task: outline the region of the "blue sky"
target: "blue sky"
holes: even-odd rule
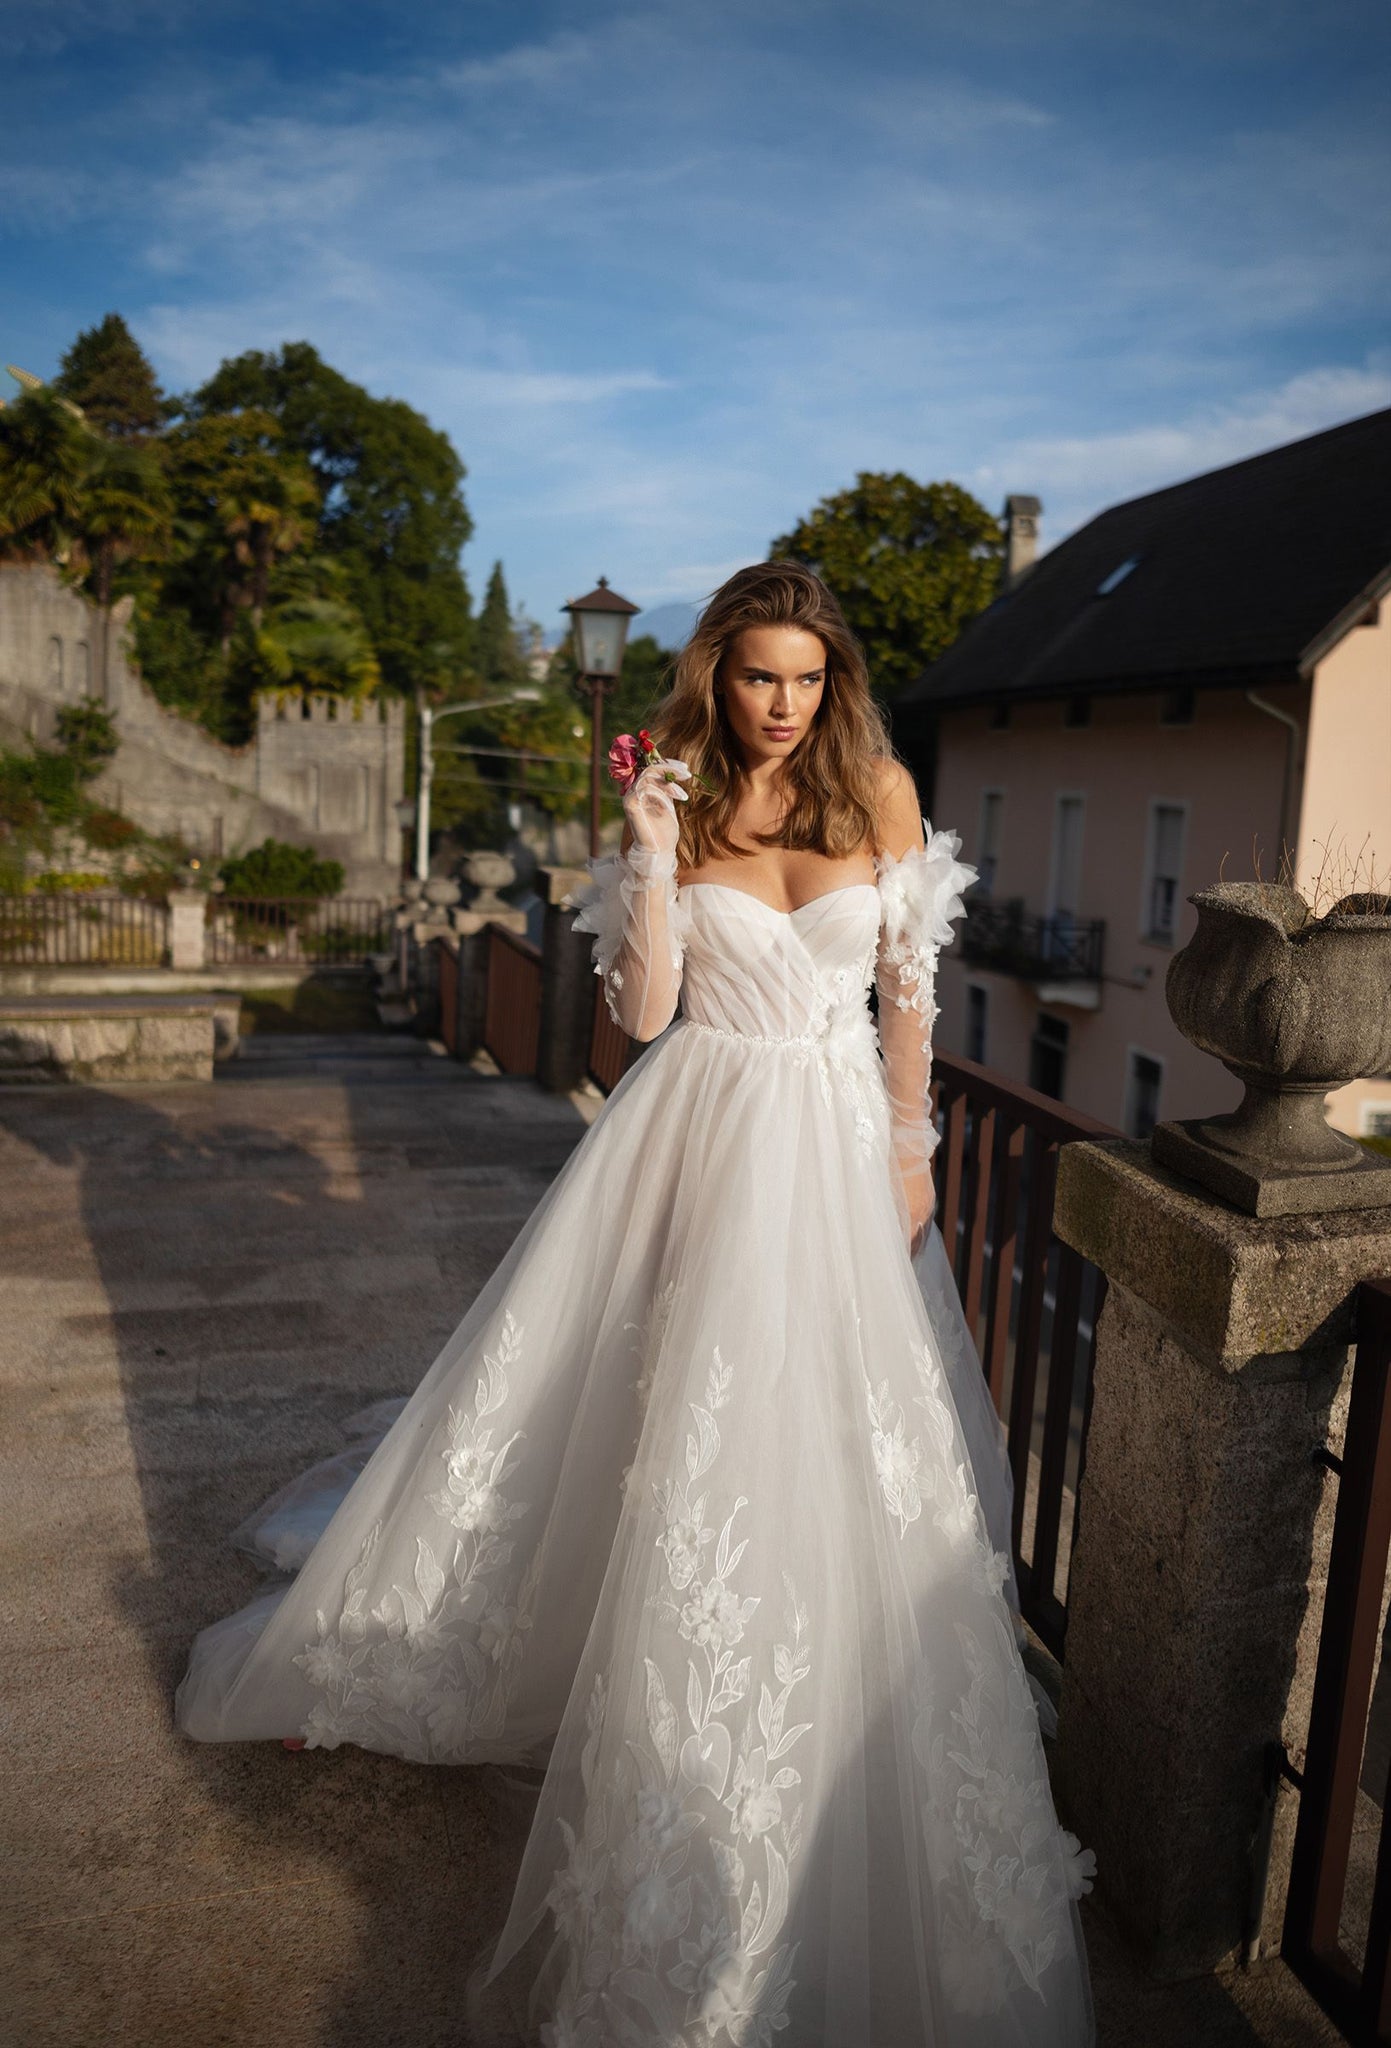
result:
[[[302,337],[370,389],[407,398],[449,432],[465,461],[476,532],[465,559],[476,592],[500,555],[513,593],[543,624],[601,573],[645,607],[700,595],[862,468],[958,479],[996,509],[1009,489],[1039,494],[1050,544],[1106,503],[1391,403],[1390,16],[1379,0],[1100,0],[642,0],[629,8],[479,0],[403,5],[251,0],[0,0],[0,357],[49,375],[76,329],[120,309],[174,390],[199,382],[224,355]]]

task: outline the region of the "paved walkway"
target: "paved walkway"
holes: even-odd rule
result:
[[[5,1553],[0,1694],[6,1785],[0,1823],[0,2044],[23,2048],[516,2048],[521,2015],[495,2007],[471,2037],[462,2018],[464,1978],[497,1924],[526,1817],[521,1797],[498,1771],[428,1771],[351,1750],[292,1757],[275,1745],[199,1748],[172,1733],[168,1705],[195,1630],[245,1600],[256,1575],[223,1541],[242,1514],[293,1472],[338,1445],[337,1421],[356,1406],[412,1387],[584,1129],[575,1108],[524,1083],[476,1076],[406,1040],[266,1038],[206,1087],[0,1089],[0,1539]],[[1139,1984],[1094,1917],[1089,1930],[1104,2048],[1304,2048],[1336,2040],[1281,1968],[1165,1993]]]

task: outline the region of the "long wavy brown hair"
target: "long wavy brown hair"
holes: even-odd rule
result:
[[[717,683],[736,636],[749,627],[789,626],[816,634],[826,650],[826,685],[813,722],[784,767],[787,806],[775,831],[748,835],[760,843],[847,859],[876,838],[877,763],[896,758],[882,713],[871,692],[865,658],[830,590],[814,572],[796,561],[772,561],[741,569],[712,595],[675,666],[672,688],[653,713],[650,731],[662,754],[685,761],[707,788],[692,788],[688,802],[677,806],[680,823],[679,864],[696,868],[717,857],[746,857],[750,849],[735,847],[730,836],[746,773]]]

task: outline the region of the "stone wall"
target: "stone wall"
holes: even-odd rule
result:
[[[121,749],[96,785],[96,793],[152,833],[174,833],[210,858],[243,850],[271,836],[304,844],[344,864],[348,894],[379,896],[393,893],[400,875],[400,838],[394,808],[404,789],[404,704],[384,698],[355,704],[274,692],[258,700],[257,736],[245,747],[225,747],[192,722],[160,705],[133,665],[128,647],[129,600],[116,607],[109,652],[103,661],[101,619],[93,606],[44,566],[0,564],[0,739],[52,740],[58,710],[90,696],[103,701],[116,719]]]

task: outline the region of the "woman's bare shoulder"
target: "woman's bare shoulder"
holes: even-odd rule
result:
[[[909,848],[924,844],[920,803],[912,773],[900,762],[884,756],[876,762],[877,791],[876,804],[876,852],[888,852],[900,859]]]

